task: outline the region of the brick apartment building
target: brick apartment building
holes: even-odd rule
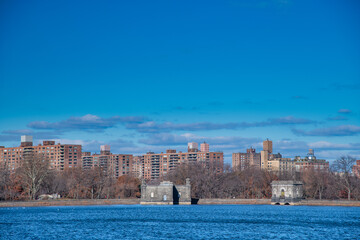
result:
[[[251,147],[250,149],[247,149],[246,153],[240,153],[242,152],[232,154],[232,165],[233,169],[242,170],[243,170],[249,167],[253,167],[260,168],[261,164],[261,155],[260,153],[256,153],[256,150],[255,149]]]
[[[89,169],[97,167],[101,167],[105,171],[112,175],[113,177],[118,178],[119,176],[131,174],[133,173],[133,155],[129,154],[114,154],[110,152],[110,145],[100,145],[100,154],[92,154],[89,152],[84,152],[82,155],[82,165],[83,169]]]
[[[26,152],[32,152],[36,153],[43,154],[49,159],[50,167],[52,169],[63,170],[69,168],[77,167],[82,165],[81,157],[82,153],[82,145],[64,144],[60,144],[62,143],[55,144],[55,141],[43,141],[43,143],[33,147],[33,140],[32,136],[21,136],[21,145],[17,147],[13,147],[5,148],[4,146],[0,146],[0,165],[6,167],[13,172],[17,168],[21,166],[25,151]]]
[[[360,178],[360,160],[356,160],[356,164],[354,166],[353,164],[352,170],[353,174],[359,178]]]
[[[132,168],[132,172],[133,176],[138,178],[142,178],[143,174],[143,167],[144,157],[143,155],[141,156],[134,156],[133,159]]]
[[[152,152],[148,152],[147,154],[143,155],[143,178],[148,179],[156,179],[162,177],[181,164],[192,163],[202,163],[206,166],[211,167],[209,166],[215,167],[217,172],[222,172],[224,167],[224,158],[222,152],[204,152],[198,151],[198,145],[195,143],[188,143],[188,152],[178,152],[175,150],[170,149],[163,153],[164,152],[157,154]]]

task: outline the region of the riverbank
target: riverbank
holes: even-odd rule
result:
[[[213,205],[230,204],[249,205],[247,204],[258,205],[267,205],[271,204],[271,200],[269,199],[200,199],[198,203],[198,204],[205,205]],[[297,205],[312,206],[347,206],[360,207],[360,201],[335,200],[303,200]]]
[[[11,207],[32,207],[55,206],[77,206],[100,205],[133,205],[140,204],[140,199],[81,199],[77,200],[73,199],[60,199],[58,200],[50,200],[28,201],[8,201],[0,202],[0,208]],[[200,199],[198,202],[199,205],[270,205],[272,200],[268,199]],[[298,205],[313,206],[347,206],[360,207],[360,201],[331,200],[304,200]]]

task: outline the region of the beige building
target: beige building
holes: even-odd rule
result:
[[[276,159],[272,159],[267,162],[268,163],[267,168],[266,170],[277,173],[290,172],[296,171],[295,170],[295,161],[290,158],[274,158]]]
[[[263,169],[268,170],[269,166],[268,162],[272,157],[272,141],[268,140],[263,141],[263,149],[260,154],[261,154],[261,169]]]
[[[277,173],[287,172],[291,172],[295,170],[295,161],[290,158],[282,158],[282,156],[280,153],[276,154],[273,154],[273,146],[272,141],[271,141],[267,139],[263,143],[263,149],[261,152],[261,169]]]
[[[268,138],[267,140],[263,141],[263,150],[269,152],[271,154],[273,151],[273,147],[272,140],[271,142]]]
[[[313,149],[309,149],[309,152],[305,158],[300,158],[302,157],[297,156],[293,159],[289,158],[282,158],[281,154],[272,154],[272,142],[268,140],[263,142],[263,149],[261,152],[261,168],[269,171],[282,173],[283,172],[302,172],[308,169],[312,169],[318,171],[329,171],[329,162],[323,159],[317,159],[315,155]]]

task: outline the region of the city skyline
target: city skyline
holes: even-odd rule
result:
[[[109,144],[114,152],[138,155],[151,151],[164,153],[168,148],[186,152],[187,142],[210,143],[210,151],[223,151],[225,163],[231,163],[232,152],[244,152],[251,147],[259,151],[262,147],[262,140],[272,139],[275,153],[281,152],[284,157],[305,156],[309,148],[315,149],[317,157],[332,161],[345,153],[360,159],[360,29],[359,3],[352,1],[343,2],[275,1],[234,2],[236,1],[183,3],[165,1],[130,3],[81,3],[65,2],[59,5],[54,2],[37,1],[30,3],[1,2],[0,31],[3,36],[0,42],[2,54],[0,58],[0,99],[2,111],[0,119],[0,144],[8,147],[17,146],[21,135],[33,135],[36,143],[49,140],[82,145],[84,151],[98,152],[101,145]]]

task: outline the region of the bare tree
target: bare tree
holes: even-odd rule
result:
[[[322,199],[325,193],[329,187],[330,185],[331,173],[327,171],[320,171],[312,168],[305,170],[302,174],[302,180],[304,184],[304,188],[305,194],[306,196],[314,199],[317,198]]]
[[[352,167],[355,163],[356,159],[348,155],[349,156],[342,156],[336,160],[335,161],[332,166],[332,169],[338,173],[338,177],[339,179],[338,183],[340,187],[344,188],[347,193],[347,196],[348,200],[351,200],[351,194],[356,185],[355,183],[356,178],[351,174]]]
[[[45,154],[41,154],[32,152],[27,152],[29,153],[24,153],[22,165],[18,170],[18,172],[21,178],[21,182],[25,185],[26,190],[28,191],[28,195],[30,200],[35,200],[38,193],[42,184],[43,184],[45,179],[49,173],[49,162]]]
[[[140,192],[140,187],[141,183],[139,179],[131,176],[129,175],[123,175],[118,178],[118,179],[115,186],[116,196],[118,198],[131,198],[138,197],[141,195]]]
[[[10,172],[6,163],[5,161],[1,166],[0,164],[0,200],[6,200],[7,198],[8,193],[10,185]]]

